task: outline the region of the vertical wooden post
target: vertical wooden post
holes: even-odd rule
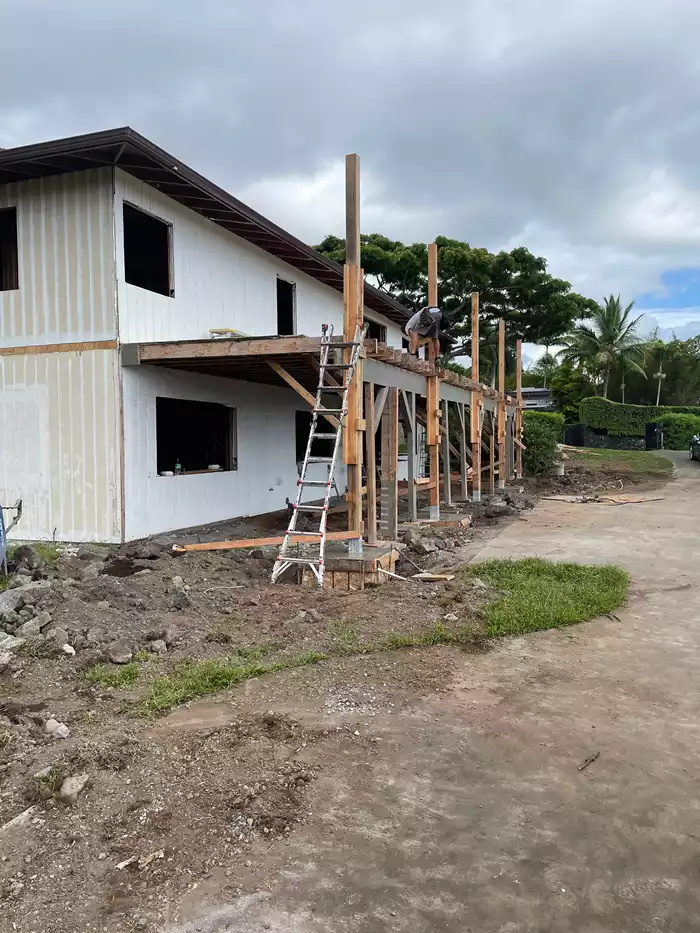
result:
[[[380,526],[383,538],[389,540],[396,540],[398,525],[398,426],[399,392],[398,388],[390,388],[380,422],[381,432],[381,511]]]
[[[376,438],[374,428],[375,407],[374,400],[374,383],[366,383],[365,388],[365,418],[367,426],[366,433],[366,461],[367,511],[367,543],[372,546],[377,544],[377,499],[376,476]]]
[[[404,426],[407,449],[407,479],[408,487],[407,491],[409,518],[412,522],[417,520],[417,498],[415,481],[417,473],[416,442],[417,438],[416,427],[416,408],[415,393],[401,390],[400,402],[403,399],[404,418],[400,419]]]
[[[360,186],[359,157],[355,154],[346,155],[346,260],[344,270],[344,340],[349,341],[354,339],[357,327],[363,327],[363,303],[364,283],[360,263]],[[362,517],[362,446],[360,433],[363,377],[363,362],[359,359],[348,395],[348,408],[343,435],[343,458],[347,466],[348,498],[348,530],[358,530],[358,538],[349,540],[350,552],[361,553],[363,528]],[[349,361],[350,351],[346,350],[344,354],[345,362]]]
[[[470,426],[470,437],[472,448],[472,501],[478,502],[481,498],[481,390],[476,387],[472,390],[470,412],[471,417]],[[471,343],[472,379],[475,383],[480,384],[479,365],[479,293],[473,293],[471,302],[472,310],[472,336]]]
[[[461,493],[462,499],[467,500],[468,496],[467,444],[466,433],[466,415],[464,403],[459,403],[457,407],[460,422],[459,441],[460,465]]]
[[[491,429],[489,443],[489,492],[492,497],[495,491],[495,440],[496,420],[493,413],[490,414],[490,423]]]
[[[443,482],[444,486],[443,493],[443,499],[446,507],[450,508],[452,506],[451,483],[450,460],[449,412],[449,404],[448,400],[442,400],[442,424],[445,432],[442,434],[443,442]]]
[[[522,436],[523,417],[522,406],[522,342],[519,338],[516,343],[516,394],[517,406],[515,414],[514,439],[515,439],[515,472],[518,479],[522,478]]]
[[[428,357],[431,364],[431,374],[427,376],[427,443],[429,448],[431,485],[430,492],[430,504],[429,515],[431,519],[438,520],[440,515],[439,496],[439,450],[440,432],[439,428],[440,408],[440,387],[439,378],[435,369],[435,357],[432,342],[428,344],[429,350]],[[438,306],[438,284],[437,277],[438,251],[436,243],[429,243],[428,248],[428,305],[433,306]]]
[[[501,317],[499,321],[498,334],[498,457],[498,489],[504,489],[506,485],[507,464],[506,445],[506,411],[505,388],[505,321]]]

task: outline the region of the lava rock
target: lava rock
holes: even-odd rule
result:
[[[79,795],[89,783],[90,775],[86,773],[65,778],[61,786],[59,793],[59,797],[67,803],[72,805],[76,803]]]
[[[107,656],[110,661],[115,664],[127,664],[133,659],[133,648],[130,642],[124,638],[118,638],[109,645],[107,649]]]
[[[40,628],[43,629],[47,627],[51,622],[52,618],[51,614],[45,610],[38,613],[34,620],[38,623]]]
[[[87,543],[80,546],[77,551],[77,558],[84,561],[96,561],[103,562],[109,555],[109,551],[107,548],[94,544]]]
[[[98,579],[100,572],[100,567],[98,564],[93,562],[88,564],[86,568],[80,573],[80,580],[83,582],[90,582]]]
[[[157,639],[148,643],[147,647],[152,653],[161,655],[162,654],[166,654],[168,649],[165,641],[161,639]]]
[[[109,610],[110,606],[109,602],[105,600],[101,600],[95,603],[95,609],[102,611]]]
[[[170,600],[170,606],[177,610],[183,610],[190,606],[190,599],[184,591],[177,590],[172,596]]]
[[[426,555],[435,553],[438,549],[435,542],[432,538],[420,538],[413,546],[413,550],[420,555]]]
[[[67,725],[58,721],[54,718],[50,718],[44,725],[45,731],[55,739],[65,739],[69,736],[70,731]]]
[[[27,638],[36,636],[41,633],[41,628],[38,619],[31,619],[21,625],[17,631],[18,636]]]
[[[9,588],[14,589],[25,586],[33,581],[32,580],[31,576],[24,574],[20,573],[14,576],[13,576],[10,582]]]
[[[69,643],[69,636],[65,629],[56,626],[52,626],[44,632],[46,638],[55,641],[60,646]]]
[[[31,575],[34,571],[43,569],[43,562],[32,545],[20,545],[14,549],[13,556],[13,562],[18,573],[24,571]]]

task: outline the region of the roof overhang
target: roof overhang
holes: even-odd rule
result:
[[[34,144],[0,151],[0,184],[34,179],[53,175],[71,173],[101,166],[115,166],[159,190],[174,200],[339,292],[343,293],[343,267],[332,261],[241,202],[130,128],[124,127],[106,131]],[[410,314],[399,302],[370,285],[365,285],[365,306],[399,324],[404,324]]]

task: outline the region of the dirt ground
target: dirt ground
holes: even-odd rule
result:
[[[206,553],[173,559],[158,545],[120,557],[126,576],[104,574],[104,555],[63,557],[54,582],[28,612],[47,612],[76,647],[74,655],[30,639],[0,676],[0,930],[43,933],[144,930],[184,933],[424,930],[469,931],[682,931],[694,929],[700,883],[700,815],[694,799],[694,764],[698,750],[697,652],[700,615],[692,553],[700,554],[696,504],[700,481],[698,465],[683,463],[659,502],[620,506],[542,501],[533,512],[513,508],[510,524],[482,515],[476,528],[455,538],[448,533],[422,555],[422,541],[407,542],[410,559],[450,568],[477,557],[527,554],[624,564],[633,573],[633,597],[618,618],[502,642],[485,653],[443,646],[355,654],[357,642],[375,642],[390,633],[421,632],[456,609],[461,622],[475,617],[484,593],[455,583],[428,587],[396,582],[362,593],[332,594],[266,584],[270,558]],[[312,649],[331,653],[329,660],[257,678],[158,718],[138,715],[153,678],[192,658],[210,660],[239,649],[273,659]],[[87,681],[84,672],[126,641],[141,671],[138,681],[122,689]],[[88,776],[72,803],[60,795],[65,777]],[[71,729],[65,740],[45,732],[50,715]],[[580,762],[597,751],[601,757],[579,773]]]

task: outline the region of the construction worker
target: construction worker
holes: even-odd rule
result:
[[[439,308],[428,306],[415,313],[405,325],[405,331],[410,341],[410,347],[409,351],[412,355],[416,355],[419,347],[429,342],[432,352],[429,357],[436,359],[440,354],[439,334],[443,315]]]

